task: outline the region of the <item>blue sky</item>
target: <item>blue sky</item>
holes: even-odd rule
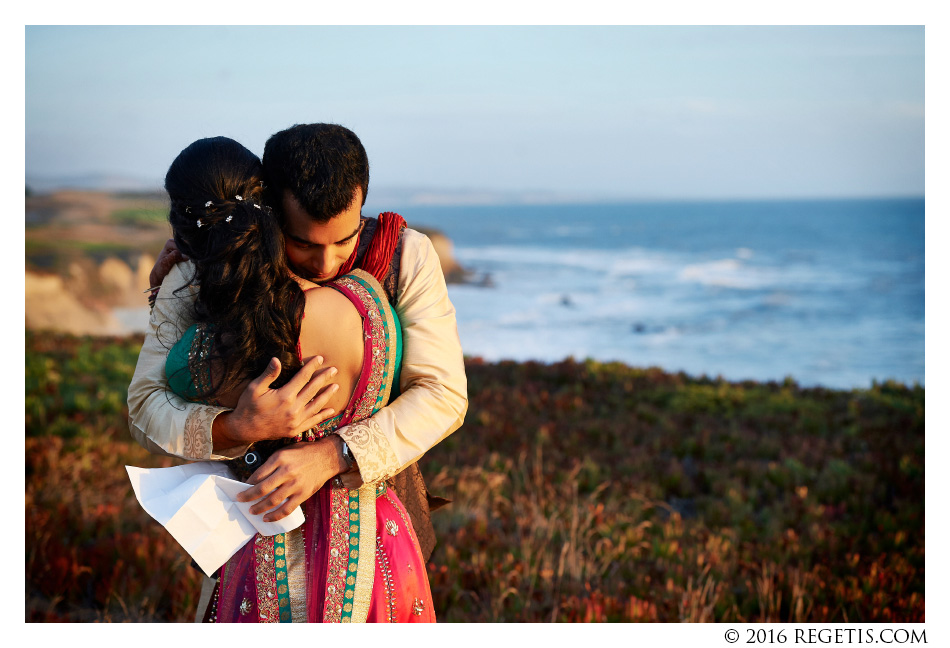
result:
[[[357,131],[369,153],[373,187],[416,187],[548,193],[568,197],[609,198],[740,198],[917,195],[924,194],[924,28],[916,27],[129,27],[26,27],[26,177],[105,173],[159,182],[177,152],[196,138],[221,134],[236,138],[259,154],[268,135],[297,122],[333,121]]]

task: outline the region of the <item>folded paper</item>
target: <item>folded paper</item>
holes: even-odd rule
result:
[[[220,462],[205,461],[167,468],[149,469],[126,466],[137,499],[147,513],[164,526],[190,555],[204,572],[210,576],[256,534],[270,536],[290,531],[302,525],[305,518],[299,505],[289,516],[275,522],[264,522],[261,515],[251,514],[249,510],[256,502],[236,502],[237,494],[249,488],[248,484],[235,480],[226,465]]]

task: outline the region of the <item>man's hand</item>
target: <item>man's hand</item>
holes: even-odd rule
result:
[[[315,493],[329,480],[347,467],[340,449],[340,439],[334,435],[318,441],[296,443],[276,451],[268,460],[249,477],[248,483],[255,485],[237,495],[237,500],[247,502],[261,499],[249,510],[253,514],[261,514],[280,506],[263,517],[264,522],[277,521],[285,517]]]
[[[236,408],[232,411],[223,413],[215,418],[212,429],[213,444],[216,449],[230,448],[263,440],[292,438],[317,425],[334,414],[334,409],[322,409],[339,387],[336,383],[328,384],[337,371],[335,367],[320,369],[324,358],[318,355],[307,362],[288,383],[278,389],[272,389],[268,386],[280,375],[280,362],[274,357],[265,371],[248,385],[239,398]]]
[[[174,239],[170,238],[166,242],[156,261],[150,273],[149,280],[150,287],[159,287],[174,265],[182,261],[186,261],[189,259],[179,251],[175,243]]]

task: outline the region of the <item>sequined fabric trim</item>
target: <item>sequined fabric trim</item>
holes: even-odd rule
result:
[[[303,435],[303,440],[310,441],[321,438],[350,421],[367,418],[387,402],[391,391],[396,362],[394,350],[397,323],[390,305],[382,300],[380,295],[386,295],[377,281],[365,271],[356,269],[327,285],[342,293],[356,305],[363,320],[364,346],[364,359],[359,381],[364,386],[359,397],[347,405],[344,411],[331,419],[323,422]]]
[[[366,560],[366,556],[359,554],[355,557],[351,554],[348,562],[344,590],[344,600],[341,621],[349,624],[353,619],[353,601],[360,558]],[[349,521],[348,534],[348,541],[350,549],[359,548],[360,528],[365,512],[360,506],[359,490],[352,490],[348,494],[351,513]],[[359,511],[359,515],[353,516],[352,511]]]
[[[274,557],[276,552],[274,538],[258,534],[255,538],[255,557],[259,620],[262,623],[279,623],[279,610],[276,592]],[[283,557],[283,548],[281,548],[281,557]]]
[[[357,491],[360,505],[360,515],[361,521],[358,542],[360,558],[356,572],[356,581],[354,587],[352,622],[365,623],[367,618],[371,602],[375,574],[376,502],[376,486],[372,484],[365,484]]]
[[[343,419],[344,413],[341,413],[333,417],[322,422],[315,427],[304,432],[301,440],[311,442],[320,439],[326,436],[338,427],[341,420]]]
[[[363,420],[372,414],[382,388],[388,353],[388,332],[377,301],[367,288],[366,283],[359,275],[360,271],[356,271],[334,281],[334,287],[345,289],[344,293],[349,291],[351,300],[355,297],[360,303],[365,314],[363,322],[364,336],[364,373],[368,372],[363,393],[355,403],[351,403],[344,412],[345,420]]]
[[[357,273],[353,273],[354,277],[365,289],[367,297],[373,300],[372,306],[364,297],[364,303],[371,312],[379,315],[383,335],[385,342],[383,352],[380,356],[374,349],[374,363],[381,362],[382,366],[382,373],[376,399],[373,405],[371,413],[375,413],[388,402],[395,377],[396,354],[392,351],[396,347],[397,325],[392,308],[380,298],[380,293],[377,289],[378,284],[369,274],[365,277]]]
[[[304,538],[302,528],[297,528],[285,534],[285,540],[289,593],[293,623],[307,623],[308,617],[307,600],[306,595],[307,577]]]
[[[211,389],[211,368],[208,360],[210,353],[212,339],[211,335],[206,334],[206,327],[203,323],[197,325],[188,354],[188,365],[192,381],[197,394],[208,394]]]
[[[359,522],[359,502],[350,503],[349,490],[333,486],[331,491],[330,514],[330,523],[328,533],[329,553],[324,614],[324,622],[340,622],[344,611],[344,591],[348,574],[348,561],[358,559],[359,553],[357,548],[351,549],[349,543],[349,531],[350,521],[354,512]]]
[[[279,619],[281,623],[291,623],[291,612],[288,579],[287,578],[287,555],[285,541],[285,534],[281,533],[274,536],[274,553],[275,581],[279,614]]]
[[[424,600],[415,597],[412,607],[412,613],[417,616],[421,616],[425,609],[425,604]]]
[[[396,623],[395,592],[393,582],[393,578],[389,561],[384,549],[381,537],[377,536],[377,559],[384,582],[386,601],[386,607],[388,619],[390,623]]]
[[[208,623],[217,623],[217,611],[219,596],[220,582],[216,582],[214,586],[212,596],[207,610],[206,610],[203,622]]]

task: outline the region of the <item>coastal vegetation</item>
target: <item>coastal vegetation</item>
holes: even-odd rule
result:
[[[554,364],[466,360],[471,403],[464,426],[420,461],[431,492],[454,501],[433,515],[439,543],[428,567],[436,611],[441,621],[802,621],[823,622],[924,621],[924,388],[887,382],[849,391],[799,387],[792,379],[774,383],[739,382],[573,359]],[[26,331],[26,620],[31,621],[192,621],[201,577],[172,537],[140,509],[123,466],[168,467],[174,460],[147,454],[127,433],[126,391],[143,337],[79,337]]]

